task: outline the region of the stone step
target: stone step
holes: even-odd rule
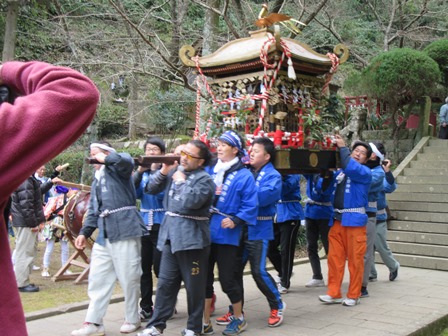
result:
[[[388,231],[388,242],[402,242],[423,244],[438,245],[448,245],[448,235],[444,234],[430,233],[422,232],[400,231]]]
[[[417,160],[437,161],[448,162],[448,149],[444,150],[444,152],[442,153],[425,153],[427,152],[417,154]]]
[[[448,203],[448,194],[432,193],[427,192],[415,193],[410,193],[402,189],[405,186],[398,186],[397,190],[391,194],[387,194],[387,201],[402,201],[425,202]],[[403,189],[409,189],[408,187]]]
[[[389,201],[389,207],[395,211],[408,211],[427,212],[431,212],[448,213],[448,207],[446,204],[442,203],[419,202],[399,201]]]
[[[433,245],[427,244],[404,243],[402,242],[388,242],[389,246],[395,255],[396,253],[410,255],[415,255],[431,257],[448,258],[448,246]]]
[[[445,154],[445,157],[448,153],[448,147],[444,146],[426,146],[428,147],[423,147],[423,154],[434,154],[441,155]]]
[[[395,210],[392,206],[391,210],[393,215],[397,220],[410,221],[431,222],[444,223],[448,222],[448,213],[437,213],[423,212],[411,211],[407,211]]]
[[[431,233],[448,234],[448,223],[442,223],[424,222],[410,221],[390,220],[388,224],[388,229],[391,231],[405,231],[418,232]]]
[[[448,258],[444,258],[421,256],[401,254],[398,253],[393,255],[402,266],[419,268],[439,270],[448,271]],[[375,257],[375,262],[382,263],[381,257],[377,253]]]
[[[429,140],[429,147],[448,147],[448,141],[446,140],[444,140],[432,138],[432,139]]]
[[[405,168],[404,171],[404,176],[448,176],[448,168],[438,168],[440,169],[432,168]]]
[[[447,185],[448,183],[448,178],[446,178],[439,176],[398,176],[396,180],[397,185],[398,184],[442,184]],[[448,166],[448,162],[447,160],[447,164]]]
[[[405,193],[424,193],[441,194],[445,194],[448,190],[447,191],[447,186],[442,184],[418,184],[414,185],[410,184],[400,184],[402,185],[398,185],[397,191],[394,192],[394,194],[398,192]],[[408,200],[412,200],[414,195],[409,195]]]
[[[410,168],[428,168],[433,169],[446,168],[447,166],[447,162],[443,161],[434,161],[420,160],[415,161],[415,160],[410,162]]]

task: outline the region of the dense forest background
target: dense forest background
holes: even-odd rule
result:
[[[398,48],[408,48],[419,51],[424,50],[433,42],[448,38],[448,0],[279,0],[271,1],[249,0],[96,0],[90,1],[68,0],[3,0],[0,4],[0,42],[3,47],[3,60],[41,60],[77,69],[91,78],[98,86],[102,95],[98,115],[90,130],[90,138],[122,138],[133,139],[147,133],[186,133],[191,124],[195,101],[194,75],[179,62],[178,51],[183,44],[193,45],[198,54],[206,55],[231,40],[248,36],[250,31],[258,28],[254,25],[263,3],[268,3],[269,11],[284,13],[306,24],[297,26],[301,33],[295,33],[282,28],[282,34],[304,42],[320,53],[332,52],[334,45],[342,43],[349,47],[351,56],[334,77],[332,81],[341,86],[340,95],[360,94],[363,89],[355,80],[379,54]],[[446,95],[446,87],[438,91],[440,96]],[[441,68],[442,74],[448,70]]]
[[[268,3],[269,11],[286,14],[306,24],[296,26],[298,32],[282,28],[282,35],[293,38],[305,43],[318,52],[324,54],[331,52],[336,44],[343,43],[350,49],[350,59],[340,67],[332,82],[340,86],[340,96],[365,94],[380,97],[396,110],[423,95],[430,94],[441,101],[447,95],[448,53],[448,0],[275,0],[271,1],[251,0],[52,0],[3,0],[0,4],[0,42],[3,47],[2,60],[40,60],[77,69],[92,79],[101,91],[101,102],[97,116],[83,142],[87,142],[93,138],[133,139],[149,133],[178,135],[187,133],[192,123],[196,96],[192,71],[181,64],[178,54],[181,45],[192,45],[200,55],[209,54],[230,40],[248,36],[250,31],[258,29],[254,24],[264,3]],[[392,52],[397,49],[406,51],[393,58],[402,60],[401,68],[396,68],[397,77],[387,78],[391,70],[378,71],[385,60],[378,60],[379,56]],[[420,69],[419,64],[427,62],[426,56],[410,54],[411,51],[430,55],[437,62]]]

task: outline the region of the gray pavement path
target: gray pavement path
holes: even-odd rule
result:
[[[257,288],[250,276],[245,276],[245,314],[249,327],[240,335],[247,336],[295,335],[312,336],[351,336],[361,335],[366,336],[409,335],[441,318],[448,316],[448,292],[446,288],[448,277],[448,272],[402,267],[400,269],[398,279],[392,283],[388,279],[389,272],[384,265],[377,265],[379,280],[368,285],[370,297],[362,299],[360,304],[354,307],[345,307],[341,305],[326,305],[318,301],[318,295],[325,294],[326,288],[307,288],[303,285],[310,279],[311,270],[309,263],[295,265],[290,291],[282,297],[287,304],[284,323],[276,328],[268,328],[267,321],[269,310],[267,302]],[[82,309],[77,311],[50,316],[36,319],[27,323],[29,336],[68,336],[72,330],[80,328],[84,320],[86,310]],[[185,289],[180,292],[177,308],[178,312],[173,319],[169,320],[164,335],[171,336],[179,336],[186,323],[187,311]],[[123,302],[110,304],[104,321],[107,336],[120,336],[119,328],[123,322]],[[217,299],[215,317],[227,312],[228,300],[217,283],[216,289]],[[346,292],[348,284],[348,272],[346,269],[342,292]],[[214,324],[215,335],[220,335],[224,327]],[[326,260],[322,260],[324,275],[327,271]]]

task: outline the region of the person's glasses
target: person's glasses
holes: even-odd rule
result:
[[[180,155],[183,156],[187,157],[187,159],[193,159],[191,158],[198,159],[202,159],[199,157],[197,157],[190,154],[184,151],[182,151],[181,150]]]

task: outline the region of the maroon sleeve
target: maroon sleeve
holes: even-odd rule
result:
[[[0,81],[11,89],[14,94],[19,96],[13,104],[6,103],[0,104],[0,211],[3,213],[8,197],[18,186],[40,166],[46,163],[74,142],[85,130],[93,119],[99,98],[99,94],[94,84],[85,76],[69,68],[58,67],[40,62],[7,62],[1,67]],[[1,216],[0,225],[0,270],[2,277],[0,284],[0,325],[4,335],[15,336],[27,335],[24,315],[11,262],[11,257],[7,231],[3,216]]]

